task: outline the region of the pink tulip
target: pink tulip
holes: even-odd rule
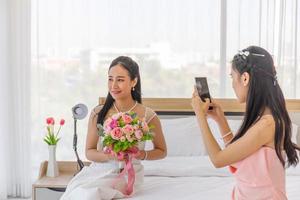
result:
[[[65,123],[65,120],[63,119],[60,120],[60,124],[62,127]]]
[[[50,117],[46,119],[46,123],[49,125],[54,125],[55,123],[55,121],[53,117]]]

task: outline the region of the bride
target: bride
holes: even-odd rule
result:
[[[104,153],[102,147],[102,139],[98,134],[98,126],[103,124],[106,119],[117,113],[133,111],[137,114],[140,119],[144,118],[148,124],[154,126],[153,150],[148,151],[144,151],[145,143],[139,143],[140,154],[132,161],[135,172],[135,181],[133,190],[133,194],[139,190],[143,182],[144,170],[140,160],[153,160],[165,158],[167,152],[165,140],[163,135],[159,118],[153,110],[143,105],[141,99],[141,84],[138,64],[129,57],[121,56],[112,61],[108,73],[108,94],[104,105],[95,107],[91,112],[88,125],[88,131],[86,141],[86,156],[88,160],[92,161],[91,165],[83,168],[81,172],[76,175],[69,183],[64,194],[60,200],[94,200],[120,198],[128,197],[122,193],[123,189],[126,185],[125,177],[117,182],[114,188],[111,184],[122,170],[124,165],[124,161],[119,161],[112,155]]]

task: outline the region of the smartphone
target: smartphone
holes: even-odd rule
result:
[[[195,77],[197,91],[198,91],[199,96],[203,102],[206,98],[210,98],[209,99],[211,103],[211,97],[209,91],[207,80],[207,78],[205,77]],[[211,106],[210,105],[209,110],[211,110],[214,108]]]

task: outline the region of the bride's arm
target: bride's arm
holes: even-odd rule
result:
[[[88,130],[86,140],[86,145],[85,154],[87,159],[91,161],[98,162],[105,162],[112,159],[114,158],[109,154],[105,154],[103,151],[99,150],[98,152],[97,147],[97,145],[99,138],[97,126],[97,120],[98,112],[96,112],[92,111],[89,119],[88,126]]]
[[[164,158],[167,154],[167,149],[165,140],[163,134],[160,121],[158,117],[155,115],[151,121],[149,122],[149,126],[154,126],[153,133],[154,133],[153,142],[154,149],[149,151],[141,151],[140,155],[137,157],[138,159],[155,160]]]

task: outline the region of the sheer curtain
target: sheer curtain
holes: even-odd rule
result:
[[[300,73],[297,61],[300,59],[299,50],[299,28],[300,18],[299,11],[300,9],[298,0],[229,0],[227,6],[228,11],[227,20],[227,39],[228,43],[227,50],[227,58],[229,62],[237,51],[250,45],[258,45],[264,47],[273,55],[279,81],[286,98],[300,98]]]
[[[0,153],[1,157],[0,172],[0,199],[5,199],[8,197],[29,197],[31,194],[31,173],[30,142],[31,138],[30,123],[31,116],[30,107],[30,18],[30,0],[0,0],[0,22],[1,26],[0,39],[0,65],[1,69],[0,78],[0,131],[1,136],[0,145]]]
[[[8,31],[0,31],[0,72],[1,70],[0,77],[0,116],[0,138],[1,136],[0,145],[0,158],[3,164],[0,165],[0,199],[5,199],[7,196],[7,186],[6,182],[7,178],[6,178],[8,166],[7,168],[7,152],[8,154],[7,145],[8,135],[9,133],[8,122],[6,115],[8,113],[9,101],[5,100],[8,96],[9,92],[8,91],[8,82],[7,78],[8,70],[8,58],[7,60],[8,54],[7,50],[8,48],[7,41],[8,35]],[[8,22],[7,17],[8,19],[7,6],[8,0],[0,0],[0,20],[1,30],[8,30]]]
[[[38,167],[40,163],[48,158],[47,147],[43,142],[44,130],[44,120],[48,115],[57,118],[62,117],[66,119],[66,124],[62,130],[61,139],[57,148],[57,154],[58,160],[74,160],[74,154],[72,148],[72,136],[73,128],[71,112],[71,107],[79,102],[86,103],[91,110],[96,105],[98,97],[107,95],[107,70],[111,60],[120,55],[127,55],[133,57],[140,65],[143,97],[191,97],[195,76],[208,76],[212,97],[230,98],[234,96],[229,77],[230,60],[238,50],[249,45],[259,45],[268,49],[275,58],[279,79],[287,98],[300,98],[299,75],[297,64],[299,41],[297,37],[299,20],[297,0],[163,0],[142,1],[138,0],[32,0],[32,83],[31,87],[34,92],[31,96],[32,114],[32,147],[40,151],[33,156],[34,167],[33,172],[35,178],[38,173]],[[78,148],[80,156],[84,159],[84,145],[86,133],[87,119],[78,124],[79,137]],[[223,74],[227,69],[229,74]]]
[[[61,117],[66,118],[66,124],[61,131],[61,139],[57,147],[57,160],[74,160],[75,158],[72,147],[72,139],[73,125],[71,107],[80,102],[87,104],[90,110],[96,106],[98,97],[107,95],[107,73],[110,62],[119,55],[129,55],[139,63],[142,77],[142,92],[144,97],[191,97],[195,76],[214,74],[209,81],[215,96],[219,96],[219,17],[220,5],[219,0],[153,0],[149,1],[133,0],[46,0],[42,1],[33,0],[32,11],[33,16],[32,21],[33,30],[32,35],[32,90],[36,92],[32,94],[32,114],[34,119],[32,139],[33,148],[38,148],[39,152],[33,156],[34,168],[34,176],[38,175],[38,166],[44,160],[48,159],[47,148],[42,139],[44,135],[44,118],[51,115],[57,119]],[[85,160],[84,149],[87,126],[87,119],[79,122],[78,150],[81,158]]]

